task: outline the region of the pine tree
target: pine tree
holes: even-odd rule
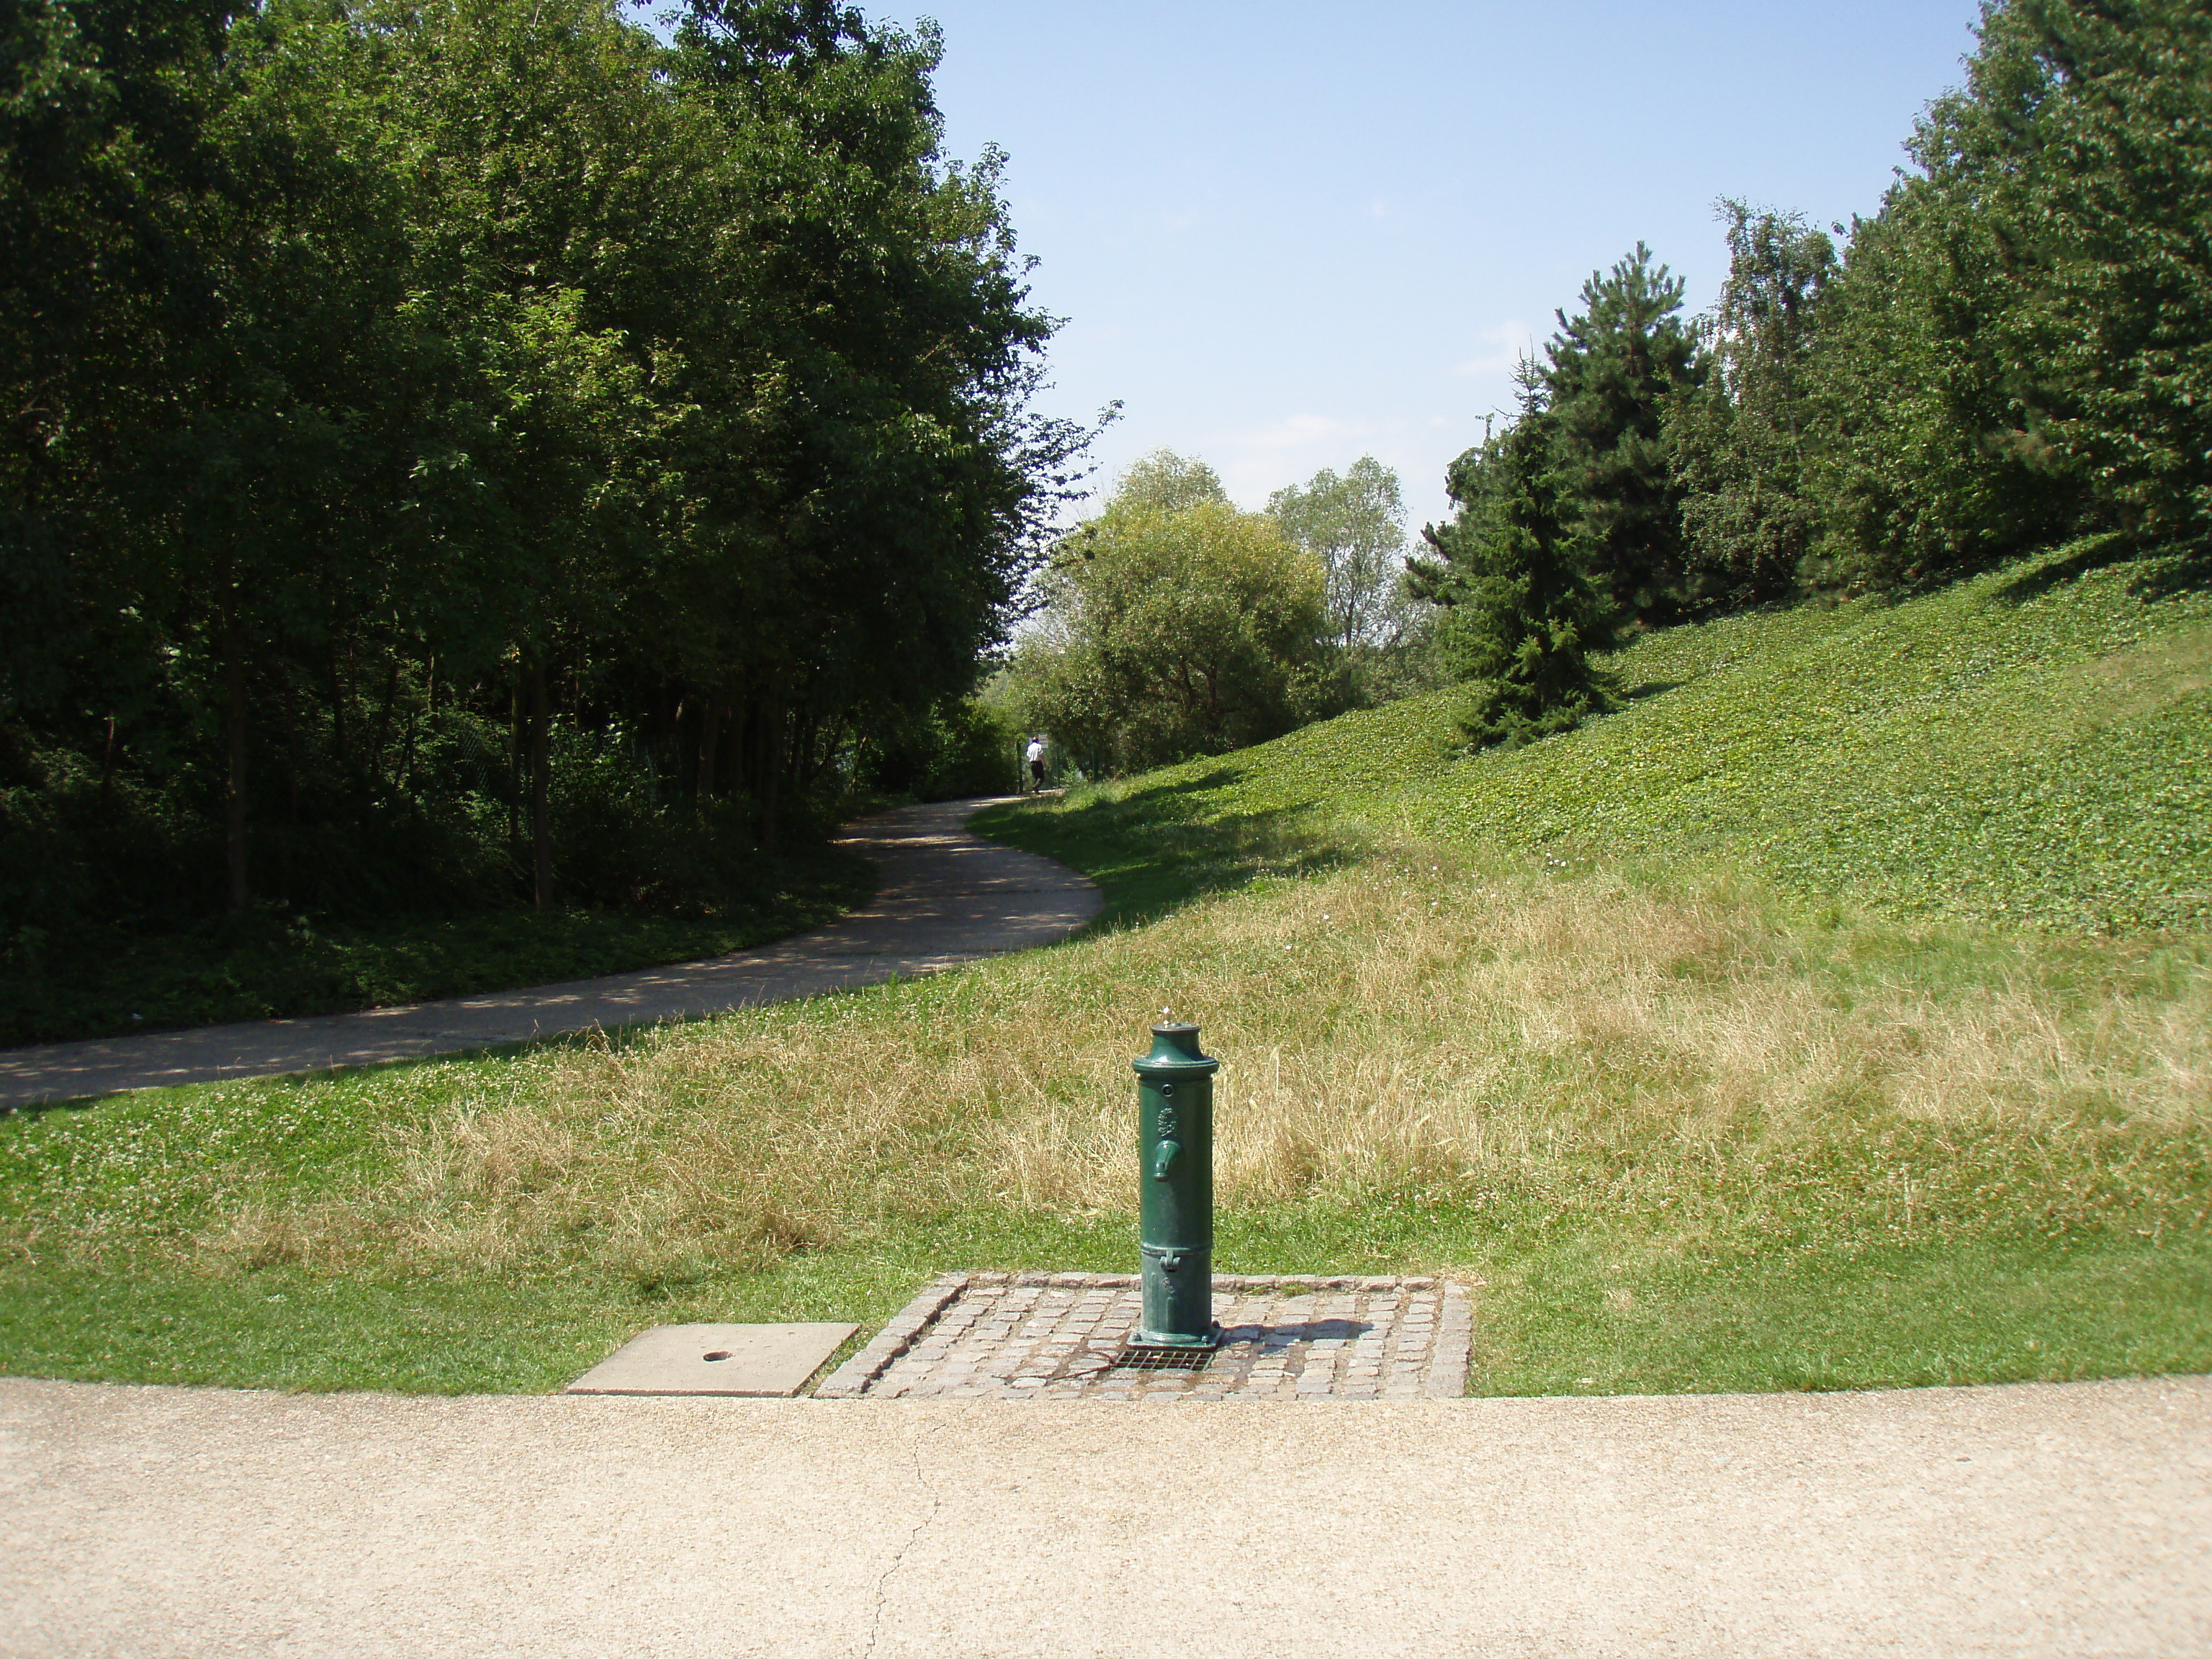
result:
[[[1821,528],[1821,502],[1805,483],[1806,459],[1819,439],[1812,358],[1822,295],[1838,269],[1829,238],[1796,215],[1755,210],[1738,200],[1722,203],[1731,264],[1717,306],[1701,327],[1713,364],[1702,390],[1671,399],[1666,415],[1674,473],[1682,491],[1686,556],[1708,602],[1734,607],[1778,599],[1790,593]]]
[[[1670,398],[1699,386],[1706,372],[1693,332],[1680,316],[1686,287],[1640,243],[1606,274],[1594,273],[1581,289],[1579,314],[1556,313],[1561,330],[1547,344],[1546,371],[1563,505],[1580,562],[1623,611],[1642,622],[1663,623],[1677,619],[1697,601],[1685,556],[1680,491],[1671,474],[1663,417]]]
[[[1476,696],[1463,721],[1473,747],[1517,746],[1574,726],[1588,715],[1617,707],[1612,678],[1589,659],[1615,645],[1613,606],[1574,557],[1554,457],[1559,433],[1532,365],[1523,375],[1522,411],[1511,428],[1454,465],[1449,482],[1459,510],[1451,526],[1425,528],[1424,537],[1443,561],[1423,561],[1415,581],[1451,611],[1443,630],[1443,647],[1458,677],[1474,683]]]

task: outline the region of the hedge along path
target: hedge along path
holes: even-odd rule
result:
[[[912,805],[857,822],[838,842],[879,866],[883,884],[871,902],[826,927],[753,951],[599,978],[341,1015],[249,1023],[0,1051],[0,1109],[93,1098],[130,1091],[379,1065],[605,1030],[691,1018],[934,972],[1066,938],[1100,911],[1103,899],[1091,882],[1050,859],[986,842],[963,827],[990,799]]]

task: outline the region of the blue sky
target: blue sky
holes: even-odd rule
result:
[[[1726,266],[1712,204],[1726,194],[1831,221],[1875,210],[1921,106],[1962,80],[1974,0],[1513,5],[1480,3],[1288,4],[972,0],[867,5],[869,16],[906,25],[933,16],[945,36],[939,90],[950,154],[971,159],[988,143],[1008,151],[1007,193],[1038,302],[1068,322],[1054,346],[1050,411],[1082,417],[1118,398],[1125,415],[1098,446],[1102,481],[1136,455],[1164,445],[1210,461],[1243,505],[1260,507],[1270,489],[1371,453],[1399,471],[1413,526],[1444,515],[1443,467],[1480,435],[1484,412],[1510,407],[1511,362],[1590,274],[1642,240],[1687,281],[1691,309],[1711,304]]]

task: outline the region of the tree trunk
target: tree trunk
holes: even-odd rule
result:
[[[757,756],[758,720],[758,705],[757,697],[748,695],[739,706],[733,748],[734,775],[731,781],[733,791],[757,793],[758,771]]]
[[[347,705],[349,699],[348,686],[341,670],[340,647],[334,638],[331,648],[330,670],[331,695],[333,720],[333,756],[342,779],[349,772],[350,760]]]
[[[281,678],[286,730],[288,829],[297,831],[300,812],[301,780],[305,763],[297,687],[289,669]],[[289,868],[285,878],[287,897],[290,888]]]
[[[117,739],[117,719],[112,715],[107,720],[99,797],[103,819],[112,805],[112,789],[118,745]]]
[[[249,902],[246,840],[246,680],[243,624],[234,596],[227,606],[222,621],[225,762],[225,842],[228,909],[234,914],[244,912]]]
[[[762,771],[760,847],[763,853],[773,856],[779,851],[779,800],[784,763],[785,725],[779,696],[772,693],[763,699],[764,739]]]
[[[389,662],[386,682],[370,754],[370,782],[373,788],[381,788],[386,783],[385,768],[396,702],[399,671],[398,659],[395,651]]]
[[[519,848],[520,835],[520,806],[523,793],[525,760],[523,734],[521,675],[519,665],[517,678],[510,688],[510,745],[507,799],[507,844],[511,857]]]
[[[695,793],[696,805],[702,809],[713,796],[716,781],[717,757],[724,715],[724,705],[720,699],[709,698],[703,703]]]
[[[530,817],[533,858],[535,908],[543,912],[553,905],[553,870],[550,827],[550,711],[546,680],[542,663],[534,657],[526,659],[529,698]]]

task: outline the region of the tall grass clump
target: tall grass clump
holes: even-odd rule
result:
[[[116,1270],[155,1261],[215,1279],[283,1266],[325,1275],[583,1281],[642,1290],[757,1274],[805,1255],[860,1253],[964,1212],[1043,1213],[1079,1229],[1130,1212],[1129,1059],[1163,1006],[1197,1019],[1227,1065],[1219,1086],[1219,1192],[1229,1229],[1313,1214],[1426,1217],[1384,1250],[1401,1264],[1459,1269],[1505,1289],[1563,1251],[1632,1255],[1654,1273],[1897,1257],[1954,1246],[2186,1237],[2204,1230],[2212,1136],[2212,971],[2201,945],[2040,946],[1976,931],[1910,932],[1872,918],[1803,924],[1755,889],[1644,882],[1504,862],[1460,866],[1438,851],[1217,896],[1166,921],[945,978],[496,1061],[438,1063],[378,1078],[169,1096],[124,1137],[60,1115],[14,1126],[3,1239],[18,1261]],[[253,1106],[282,1100],[317,1154],[294,1166]],[[314,1122],[341,1108],[361,1128],[349,1150],[335,1155]],[[1255,1234],[1224,1268],[1277,1266]],[[210,1127],[227,1114],[263,1125],[229,1139]]]

